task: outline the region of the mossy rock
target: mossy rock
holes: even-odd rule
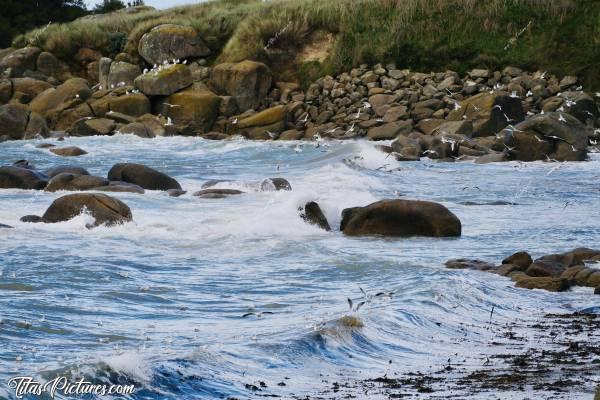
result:
[[[147,73],[139,76],[135,80],[135,86],[141,90],[145,94],[150,96],[157,95],[167,96],[172,94],[191,85],[192,83],[192,77],[190,69],[186,65],[178,64],[163,68],[161,71]]]
[[[168,96],[163,104],[163,110],[162,114],[172,119],[174,124],[182,126],[191,126],[197,129],[202,133],[210,131],[218,115],[221,98],[212,92],[206,89],[199,89],[191,88]]]
[[[192,27],[172,24],[164,24],[155,27],[149,32],[143,35],[138,46],[138,53],[150,64],[161,64],[166,60],[195,58],[210,55],[210,50],[204,43],[196,30]]]

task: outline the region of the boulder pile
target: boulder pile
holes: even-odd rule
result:
[[[267,65],[252,60],[208,66],[206,57],[212,53],[201,36],[193,27],[165,24],[150,29],[139,40],[136,55],[121,53],[112,58],[93,49],[82,48],[77,55],[78,68],[71,68],[52,54],[33,47],[5,51],[0,62],[0,141],[49,136],[51,130],[64,131],[74,136],[134,134],[145,138],[174,135],[200,136],[210,139],[225,139],[238,135],[254,140],[308,140],[361,138],[394,141],[381,148],[403,162],[425,157],[448,161],[475,159],[480,163],[514,160],[527,161],[539,160],[578,161],[586,159],[589,144],[599,143],[600,113],[597,96],[583,91],[576,76],[557,77],[542,71],[530,72],[509,66],[500,71],[474,69],[462,76],[453,71],[424,73],[398,68],[392,64],[363,65],[335,76],[325,76],[302,89],[298,83],[279,81]]]

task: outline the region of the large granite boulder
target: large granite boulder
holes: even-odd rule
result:
[[[221,98],[214,93],[207,89],[196,85],[167,97],[162,106],[162,114],[167,117],[171,118],[174,124],[184,127],[188,127],[199,132],[209,132],[211,129],[218,115]]]
[[[19,104],[6,104],[1,106],[0,107],[0,136],[6,136],[12,139],[18,140],[23,138],[27,126],[29,114],[27,107]]]
[[[82,78],[72,78],[55,88],[50,88],[44,91],[31,101],[29,105],[31,111],[37,112],[41,115],[45,115],[49,111],[55,109],[67,101],[77,99],[83,101],[91,97],[92,93],[88,81]]]
[[[112,119],[104,118],[86,118],[88,117],[77,120],[68,131],[72,136],[99,136],[112,135],[116,127],[115,123]]]
[[[167,96],[172,94],[191,85],[192,83],[192,75],[188,66],[180,64],[170,65],[158,71],[151,71],[142,75],[139,75],[135,80],[135,86],[145,94],[149,96],[153,96],[158,95]]]
[[[588,133],[584,125],[575,117],[566,113],[552,112],[551,113],[539,114],[531,117],[512,128],[507,128],[503,131],[505,144],[510,158],[523,161],[554,159],[558,161],[581,161],[587,157]]]
[[[21,76],[27,70],[34,70],[36,65],[37,58],[41,52],[41,49],[34,47],[25,47],[12,52],[0,60],[0,73],[10,70],[10,77],[16,77]]]
[[[130,94],[121,96],[111,96],[108,100],[108,107],[110,108],[110,112],[120,113],[129,116],[140,117],[151,112],[151,102],[143,93],[130,93]]]
[[[258,107],[263,99],[268,93],[272,84],[272,74],[269,68],[265,64],[253,61],[246,60],[238,63],[225,63],[217,65],[213,69],[210,82],[212,86],[218,93],[233,96],[241,110],[253,109]]]
[[[145,189],[152,190],[159,190],[166,191],[172,189],[182,189],[180,185],[176,180],[165,174],[141,164],[131,163],[118,163],[113,166],[108,173],[108,179],[111,181],[121,181],[135,184]]]
[[[520,99],[516,97],[512,97],[505,92],[499,91],[481,93],[461,101],[458,107],[449,113],[447,119],[453,121],[470,120],[473,125],[473,137],[488,136],[494,135],[509,124],[515,124],[521,121],[525,118],[525,113]]]
[[[46,211],[42,217],[42,221],[48,223],[55,223],[69,220],[79,215],[85,211],[90,214],[95,218],[95,223],[88,227],[103,225],[110,225],[121,224],[132,220],[132,214],[130,208],[123,202],[115,198],[99,193],[82,193],[80,194],[72,194],[61,197],[55,200]]]
[[[454,214],[441,204],[426,201],[404,200],[382,200],[364,207],[356,207],[343,210],[340,229],[344,234],[356,236],[367,235],[402,236],[429,236],[436,237],[461,236],[461,222]]]
[[[107,80],[107,89],[128,86],[132,86],[134,83],[134,81],[142,72],[139,66],[125,62],[113,62],[110,66],[109,72]]]
[[[165,61],[171,61],[174,59],[186,59],[206,56],[210,54],[210,50],[204,43],[196,30],[193,27],[170,24],[164,24],[155,27],[147,33],[142,36],[138,46],[138,53],[150,64],[161,64]]]
[[[273,135],[280,133],[285,129],[287,117],[287,108],[282,105],[269,108],[240,120],[238,122],[234,127],[237,131],[237,132],[250,139],[259,140],[265,140],[274,139]]]

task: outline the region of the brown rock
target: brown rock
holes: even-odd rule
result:
[[[106,186],[110,183],[107,179],[95,176],[87,175],[80,175],[69,173],[62,173],[53,177],[48,183],[44,191],[55,192],[60,190],[73,191],[83,191],[102,186]]]
[[[306,203],[301,214],[301,218],[310,224],[315,225],[326,231],[331,231],[331,228],[318,203],[313,201]]]
[[[107,118],[83,118],[76,121],[73,125],[68,131],[73,136],[88,136],[111,135],[113,134],[116,127],[115,121]]]
[[[132,216],[131,211],[127,205],[118,199],[99,193],[82,193],[80,194],[72,194],[58,198],[50,206],[42,217],[43,221],[47,223],[53,223],[67,221],[81,214],[84,210],[92,215],[95,219],[95,223],[87,227],[89,228],[103,224],[108,225],[121,224],[132,220]]]
[[[442,204],[424,201],[402,200],[383,200],[364,207],[356,207],[343,210],[340,229],[344,234],[357,236],[364,235],[409,236],[432,236],[436,237],[453,236],[461,236],[461,221]]]
[[[525,277],[518,280],[515,286],[520,288],[535,289],[541,289],[554,292],[561,292],[569,289],[570,286],[568,281],[565,279],[553,277]]]
[[[75,146],[70,146],[68,147],[64,147],[58,148],[54,147],[49,149],[51,152],[57,155],[65,157],[71,157],[84,155],[88,153],[80,148]]]
[[[226,94],[234,97],[241,110],[254,109],[258,107],[263,99],[268,93],[272,83],[272,74],[269,68],[265,65],[261,63],[246,60],[239,63],[226,63],[215,66],[212,72],[210,83],[219,93]]]
[[[155,27],[147,33],[143,35],[139,42],[138,49],[139,54],[151,65],[157,64],[161,64],[165,61],[172,62],[173,59],[179,59],[184,60],[190,58],[203,57],[210,54],[210,50],[204,43],[196,30],[193,27],[170,24],[163,24]]]
[[[523,270],[525,270],[533,261],[531,257],[528,252],[523,251],[515,253],[508,257],[502,260],[502,264],[512,264],[517,266]]]
[[[135,86],[141,90],[145,94],[150,96],[159,95],[167,96],[172,94],[191,85],[192,83],[192,76],[189,68],[186,65],[178,64],[168,66],[157,72],[150,72],[138,76],[135,80]]]
[[[161,190],[165,191],[171,189],[182,189],[179,183],[174,179],[163,173],[141,164],[129,163],[120,163],[113,166],[108,173],[108,179],[112,181],[121,181],[135,184],[147,190]]]

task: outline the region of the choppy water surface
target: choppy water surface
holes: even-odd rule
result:
[[[599,226],[600,158],[594,154],[590,162],[558,164],[545,163],[476,165],[472,163],[398,163],[366,142],[333,143],[325,148],[306,143],[211,142],[194,138],[143,139],[123,136],[68,139],[60,144],[81,146],[90,154],[69,160],[35,147],[36,141],[0,143],[1,165],[25,158],[42,169],[70,162],[103,177],[115,162],[140,162],[176,177],[189,194],[176,198],[148,190],[145,195],[113,193],[131,207],[135,221],[119,227],[86,229],[88,215],[60,224],[29,224],[18,222],[22,215],[43,213],[53,199],[65,194],[15,190],[0,190],[0,223],[15,226],[0,233],[0,398],[13,396],[4,383],[11,376],[33,374],[46,380],[58,373],[82,374],[111,382],[134,382],[139,388],[134,398],[249,398],[255,396],[245,385],[268,385],[259,393],[302,397],[326,388],[332,380],[373,378],[391,369],[399,371],[435,366],[455,353],[479,353],[491,333],[482,329],[464,330],[464,325],[484,323],[494,305],[496,318],[508,320],[554,311],[569,312],[598,304],[587,289],[558,294],[516,289],[508,279],[491,274],[443,269],[447,258],[474,257],[496,262],[518,250],[529,250],[534,257],[580,246],[598,247]],[[338,230],[341,209],[397,196],[442,202],[463,221],[463,236],[458,239],[393,239],[344,237]],[[190,194],[211,178],[241,181],[248,194],[220,200],[195,198]],[[319,202],[335,231],[328,234],[300,220],[297,208],[310,200]],[[379,295],[356,312],[364,327],[347,327],[339,319],[348,314],[347,297],[362,301],[361,287],[366,293],[395,292],[392,298]],[[256,192],[252,183],[276,175],[289,179],[294,189],[290,192]],[[504,200],[517,205],[462,205],[466,202],[487,203]],[[267,311],[260,319],[242,314]]]

